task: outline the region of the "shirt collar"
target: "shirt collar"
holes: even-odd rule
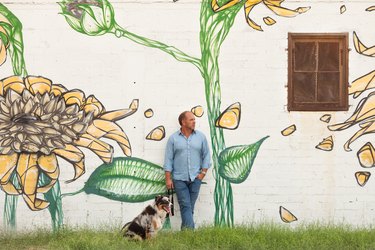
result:
[[[179,135],[183,135],[183,136],[185,135],[181,132],[181,128],[179,131]],[[196,131],[194,130],[193,129],[192,134],[196,134]]]

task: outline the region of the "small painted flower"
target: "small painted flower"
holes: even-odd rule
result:
[[[58,4],[61,6],[62,12],[61,14],[66,18],[66,20],[71,27],[78,32],[93,36],[102,35],[111,31],[111,30],[115,24],[114,15],[114,11],[112,5],[106,0],[64,0]]]

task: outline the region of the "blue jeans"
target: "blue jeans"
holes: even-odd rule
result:
[[[195,181],[189,181],[173,180],[174,188],[177,195],[178,201],[180,207],[182,223],[181,225],[181,229],[195,229],[194,219],[193,221],[194,208],[196,200],[197,200],[201,184],[201,180],[195,178]]]

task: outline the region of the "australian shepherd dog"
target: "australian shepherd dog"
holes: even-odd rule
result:
[[[168,196],[157,195],[153,204],[148,206],[136,217],[132,221],[125,224],[122,229],[123,236],[131,239],[138,240],[142,240],[149,239],[156,236],[157,232],[161,229],[167,216],[171,210],[171,203]]]

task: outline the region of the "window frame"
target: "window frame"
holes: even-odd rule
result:
[[[289,111],[347,111],[349,107],[348,102],[349,97],[348,94],[348,89],[349,85],[348,81],[349,55],[349,49],[348,45],[349,36],[348,32],[340,33],[293,33],[289,32],[288,37],[288,103],[287,107]],[[292,79],[293,74],[294,50],[294,43],[299,40],[303,42],[303,40],[312,42],[327,41],[339,41],[339,52],[340,62],[339,66],[340,79],[343,79],[339,86],[340,90],[339,97],[339,104],[326,104],[317,102],[313,103],[297,103],[293,101],[294,93],[293,83]]]

